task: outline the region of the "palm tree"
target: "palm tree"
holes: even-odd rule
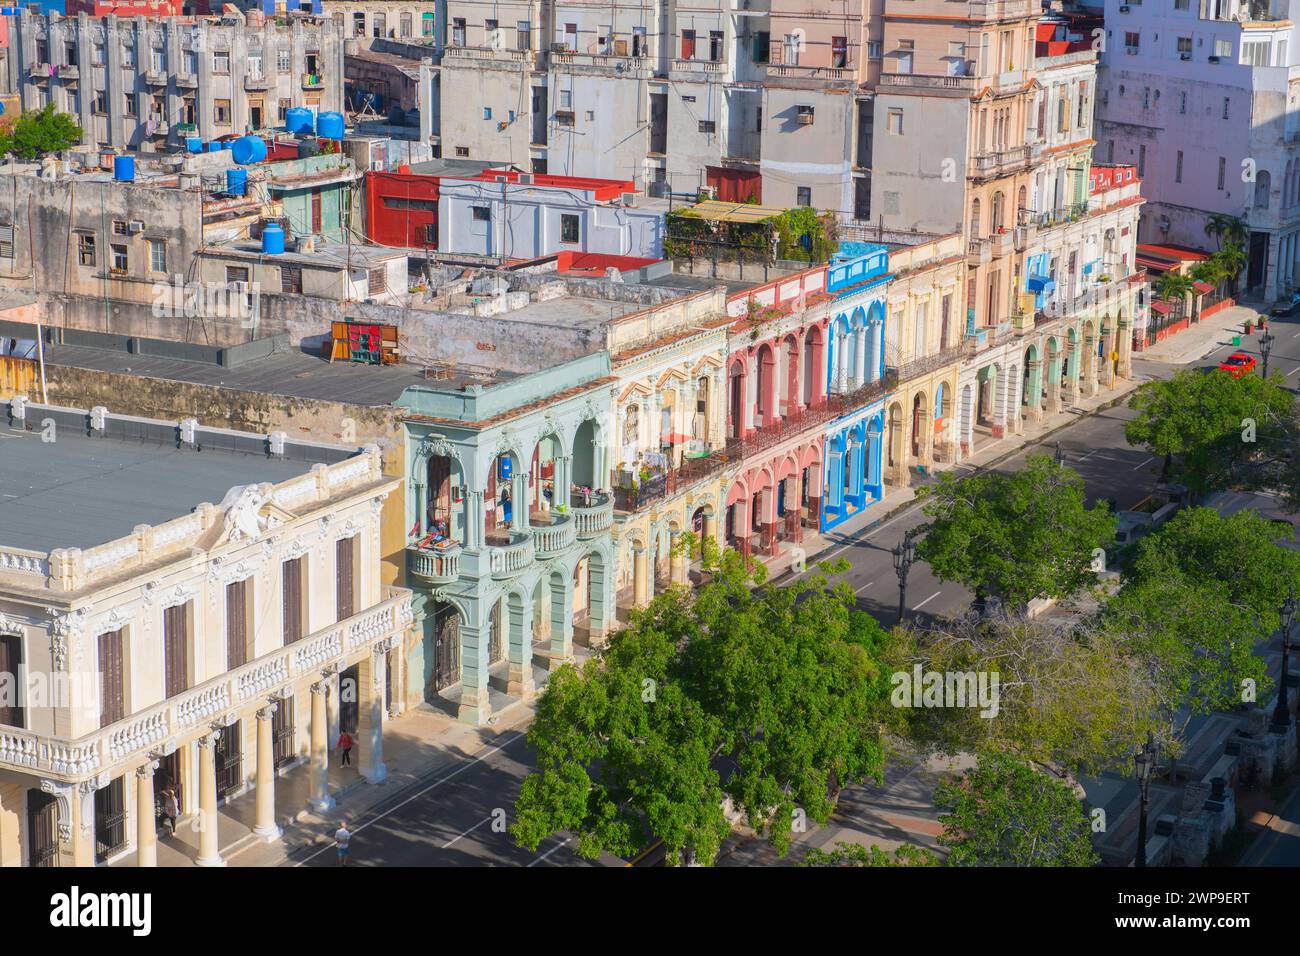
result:
[[[1227,278],[1221,264],[1213,258],[1209,258],[1196,263],[1191,269],[1189,273],[1193,280],[1203,282],[1217,287]]]
[[[1239,217],[1226,214],[1212,214],[1208,219],[1204,227],[1205,234],[1216,239],[1216,245],[1221,249],[1225,243],[1229,244],[1244,245],[1247,238],[1249,230],[1245,221]]]
[[[1242,247],[1234,242],[1228,241],[1220,251],[1210,258],[1217,260],[1219,265],[1234,291],[1241,272],[1247,267],[1248,257]]]
[[[1170,271],[1163,274],[1156,283],[1157,291],[1161,298],[1167,302],[1182,301],[1188,292],[1192,291],[1193,283],[1191,276]]]

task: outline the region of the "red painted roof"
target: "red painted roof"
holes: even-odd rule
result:
[[[475,176],[445,176],[440,178],[452,180],[494,182],[501,178],[510,183],[517,183],[520,175],[530,175],[534,186],[591,190],[597,200],[616,200],[623,192],[638,192],[635,181],[539,174],[530,174],[508,169],[488,169]]]
[[[1211,284],[1196,279],[1193,283],[1193,287],[1196,292],[1203,294],[1213,291],[1215,287]]]
[[[1158,259],[1170,261],[1201,261],[1210,258],[1208,253],[1190,248],[1171,244],[1152,244],[1138,243],[1137,248],[1139,254]]]
[[[1152,309],[1162,315],[1167,315],[1172,311],[1170,306],[1158,301],[1154,301],[1151,305]]]

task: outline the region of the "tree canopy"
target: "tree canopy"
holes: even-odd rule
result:
[[[535,849],[544,838],[563,829],[576,835],[579,852],[591,858],[604,851],[627,856],[662,838],[670,862],[712,862],[729,827],[722,808],[724,798],[784,854],[798,813],[825,824],[844,785],[880,778],[885,761],[889,674],[881,662],[889,636],[869,614],[856,610],[852,589],[818,571],[784,587],[765,585],[761,565],[748,566],[738,553],[728,550],[716,564],[711,580],[693,593],[676,588],[658,596],[613,637],[605,652],[581,668],[561,667],[542,696],[528,738],[537,751],[539,769],[522,783],[513,833],[520,844]]]
[[[1033,598],[1064,597],[1095,582],[1094,551],[1113,543],[1116,521],[1104,504],[1086,508],[1083,481],[1077,473],[1056,464],[1049,456],[1029,456],[1024,468],[1013,473],[983,472],[961,477],[942,472],[935,484],[918,489],[918,497],[926,500],[923,510],[928,519],[917,553],[941,580],[961,582],[979,596],[998,595],[1010,609],[1023,610]]]
[[[0,155],[11,155],[19,160],[30,161],[50,153],[64,151],[80,142],[83,132],[70,115],[56,111],[52,102],[37,110],[24,111],[11,124],[0,126]]]
[[[1001,754],[982,753],[975,766],[957,780],[942,784],[935,790],[935,805],[943,812],[939,818],[945,829],[938,842],[949,849],[947,866],[1095,866],[1101,862],[1091,843],[1089,820],[1072,787],[1035,770],[1026,763]]]
[[[1275,459],[1280,447],[1289,445],[1287,426],[1295,399],[1276,379],[1249,375],[1234,378],[1226,372],[1187,369],[1176,372],[1172,378],[1142,384],[1130,399],[1129,406],[1139,414],[1124,426],[1128,443],[1146,447],[1152,454],[1166,457],[1166,479],[1178,480],[1197,495],[1247,481],[1259,482],[1273,470],[1266,463]]]

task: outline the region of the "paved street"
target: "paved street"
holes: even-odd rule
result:
[[[622,865],[611,856],[596,862],[580,860],[563,836],[548,839],[536,854],[518,848],[499,822],[509,822],[520,782],[533,766],[523,731],[517,728],[500,731],[482,752],[399,791],[352,821],[354,865]],[[1055,434],[1046,445],[1022,448],[997,465],[1000,470],[1019,469],[1028,453],[1051,452],[1059,438],[1068,465],[1083,474],[1090,497],[1114,497],[1124,509],[1151,492],[1161,463],[1126,444],[1122,430],[1131,413],[1122,405],[1075,421]],[[807,835],[806,845],[828,845],[839,839],[868,839],[888,846],[907,838],[932,845],[938,828],[928,795],[946,766],[891,765],[884,786],[850,788],[832,827]],[[860,606],[890,626],[896,619],[898,592],[890,551],[906,530],[923,520],[917,505],[877,526],[865,528],[828,548],[820,557],[847,557],[852,565],[847,577],[859,595]],[[939,583],[923,564],[916,565],[909,581],[909,606],[922,616],[959,613],[969,606],[971,595],[958,585]],[[1300,368],[1300,322],[1275,322],[1277,342],[1269,364],[1285,373],[1294,387]],[[752,865],[778,862],[762,840],[730,840],[720,861],[723,865]],[[1119,809],[1131,803],[1131,781],[1114,775],[1086,783],[1095,802]],[[287,865],[335,866],[334,851],[323,835],[320,845],[294,850]],[[1135,358],[1134,375],[1147,378],[1170,374],[1170,366]],[[1278,852],[1300,862],[1300,835],[1278,841]],[[1225,334],[1222,345],[1195,365],[1215,365],[1232,349]],[[1257,351],[1258,335],[1243,340],[1245,351]],[[1288,810],[1300,820],[1300,800],[1293,800]],[[791,863],[803,855],[797,849],[786,861]]]

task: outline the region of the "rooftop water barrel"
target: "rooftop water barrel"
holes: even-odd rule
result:
[[[286,110],[286,130],[291,133],[313,133],[315,129],[315,117],[311,110],[301,107],[296,107]]]
[[[220,143],[220,147],[222,151],[227,151],[231,150],[232,146],[232,140],[222,140]]]
[[[244,196],[247,189],[247,171],[241,168],[232,168],[227,170],[226,175],[226,192],[231,195],[238,196]]]
[[[318,135],[324,138],[335,140],[343,140],[345,133],[345,121],[343,115],[337,112],[322,112],[318,115],[316,131]]]
[[[133,156],[118,156],[114,158],[113,167],[114,179],[118,181],[127,182],[133,181],[135,177],[135,161]]]
[[[262,253],[269,255],[277,255],[285,252],[285,236],[283,228],[277,223],[269,222],[264,227],[262,233]]]
[[[186,151],[190,153],[201,153],[203,150],[203,143],[200,137],[188,137],[185,141]]]
[[[318,155],[320,152],[320,144],[314,139],[304,139],[298,143],[298,158],[304,158]]]
[[[265,143],[260,137],[248,135],[242,137],[235,141],[231,148],[232,158],[235,163],[242,165],[259,163],[267,158],[267,148]]]
[[[222,144],[218,141],[210,141],[207,145],[207,151],[211,153],[220,152],[222,148]]]

